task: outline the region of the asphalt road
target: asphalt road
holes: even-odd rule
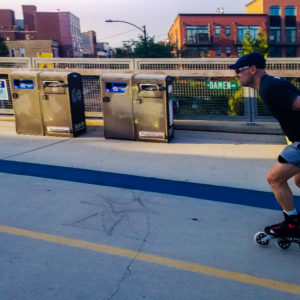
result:
[[[267,172],[274,162],[278,153],[286,144],[283,136],[237,134],[187,131],[175,131],[175,137],[170,144],[150,143],[103,139],[102,127],[89,127],[88,133],[77,138],[30,136],[16,135],[13,122],[0,122],[0,180],[1,184],[0,235],[0,300],[129,299],[182,300],[219,299],[300,299],[300,253],[294,244],[287,252],[277,248],[272,241],[268,247],[260,247],[253,242],[253,234],[283,217],[265,180]],[[299,208],[299,191],[293,186],[297,204]]]

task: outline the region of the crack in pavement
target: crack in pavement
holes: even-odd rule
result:
[[[108,300],[110,300],[114,298],[120,291],[121,289],[121,285],[131,276],[132,272],[131,268],[144,247],[145,244],[150,233],[150,220],[148,215],[146,216],[147,222],[147,231],[137,252],[134,258],[129,262],[123,275],[117,284],[117,285],[114,292],[109,296]]]
[[[142,251],[147,241],[150,234],[150,214],[157,214],[157,212],[145,204],[140,197],[135,195],[135,193],[131,191],[132,197],[130,201],[121,201],[123,200],[116,201],[112,199],[102,199],[101,203],[94,203],[86,201],[79,201],[83,204],[99,207],[95,212],[78,220],[72,222],[68,224],[62,224],[77,227],[83,226],[85,221],[88,221],[97,216],[101,217],[102,229],[107,236],[112,237],[118,228],[124,235],[124,231],[129,230],[129,232],[133,233],[133,237],[138,241],[138,248],[134,257],[130,260],[112,292],[108,297],[107,300],[112,300],[120,293],[122,286],[132,275],[132,267],[135,262]]]
[[[17,156],[22,155],[36,151],[53,146],[70,140],[73,138],[66,138],[68,139],[64,139],[57,142],[52,143],[42,146],[41,146],[37,148],[30,149],[25,151],[13,154],[0,158],[0,160],[6,160],[10,158],[16,157]]]
[[[120,224],[122,220],[127,220],[128,227],[134,234],[141,243],[136,253],[135,257],[131,259],[126,268],[122,276],[118,282],[115,289],[107,299],[110,300],[116,297],[119,293],[121,289],[122,284],[124,284],[128,278],[130,278],[132,274],[132,267],[137,258],[142,251],[148,239],[150,232],[150,218],[148,214],[154,212],[144,204],[141,198],[137,196],[133,192],[133,200],[126,203],[122,203],[114,201],[106,201],[109,207],[112,214],[120,216],[116,223],[115,221],[108,232],[111,236],[112,235],[116,227]],[[135,229],[134,224],[130,221],[130,217],[134,213],[141,213],[145,216],[144,220],[146,225],[145,228],[143,236]],[[136,204],[143,209],[133,208],[127,208],[123,207],[118,210],[116,206],[120,205],[125,206],[131,205],[135,205]],[[102,222],[105,222],[104,218]],[[103,223],[103,224],[105,228],[105,223]]]

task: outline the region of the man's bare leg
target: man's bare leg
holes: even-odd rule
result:
[[[294,181],[296,185],[296,186],[300,188],[300,172],[298,175],[297,173],[294,177]]]
[[[267,177],[267,181],[268,181],[279,204],[280,204],[284,211],[293,211],[295,208],[294,202],[294,198],[291,190],[287,182],[291,178],[295,176],[295,180],[300,183],[300,168],[297,167],[289,163],[281,163],[277,162],[272,168],[269,173]]]

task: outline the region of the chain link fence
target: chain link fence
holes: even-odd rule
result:
[[[208,117],[212,118],[217,117],[244,117],[245,113],[244,106],[244,96],[243,89],[233,90],[213,90],[207,89],[207,78],[198,78],[193,79],[185,78],[186,79],[175,78],[172,83],[173,87],[173,97],[174,113],[179,116]],[[220,79],[216,77],[211,77],[209,81],[216,82]],[[225,78],[225,81],[231,82],[229,78]]]
[[[12,113],[13,109],[11,92],[9,82],[8,75],[6,74],[1,74],[0,72],[0,78],[1,86],[3,86],[6,90],[5,95],[4,93],[0,95],[0,113]]]
[[[85,111],[87,114],[90,113],[98,113],[102,112],[101,103],[100,99],[101,99],[100,83],[99,76],[88,76],[84,75],[86,76],[82,76],[83,84],[83,91],[84,97]]]

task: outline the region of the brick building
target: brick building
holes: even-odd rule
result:
[[[7,39],[15,39],[15,33],[13,32],[15,23],[15,18],[14,11],[6,9],[1,9],[0,12],[0,36],[1,34],[3,38]],[[6,33],[4,37],[1,33],[2,32],[5,31]]]
[[[269,44],[270,56],[275,57],[300,57],[300,0],[254,0],[246,5],[246,12],[250,13],[254,12],[268,14],[268,28]]]
[[[169,39],[171,43],[175,44],[177,49],[181,49],[188,50],[192,56],[205,57],[237,57],[241,51],[242,41],[247,30],[249,30],[252,38],[256,37],[260,28],[267,34],[267,14],[179,14],[176,18],[174,23],[169,31]]]
[[[97,57],[97,52],[96,47],[97,43],[96,38],[96,32],[94,31],[90,31],[82,33],[82,44],[83,56],[86,57]]]
[[[180,50],[187,50],[195,57],[207,56],[214,57],[236,57],[240,55],[242,43],[246,32],[249,28],[251,38],[256,38],[260,27],[268,36],[270,57],[296,57],[300,56],[300,12],[300,0],[254,0],[246,5],[246,14],[225,14],[221,13],[215,14],[179,14],[176,18],[172,26],[169,31],[169,40]]]
[[[47,40],[52,40],[53,44],[58,43],[60,57],[82,57],[81,42],[80,22],[79,18],[69,12],[37,12],[36,6],[30,5],[22,5],[23,15],[23,27],[21,30],[17,25],[13,10],[0,10],[0,35],[5,39],[10,41],[33,40],[38,40],[42,41]],[[31,54],[35,52],[29,50]],[[53,53],[55,57],[58,53]]]
[[[9,50],[11,58],[12,57],[36,57],[38,54],[43,53],[52,53],[53,57],[59,57],[59,51],[58,42],[57,42],[53,40],[31,40],[27,39],[29,40],[12,40],[6,41],[6,44]]]

